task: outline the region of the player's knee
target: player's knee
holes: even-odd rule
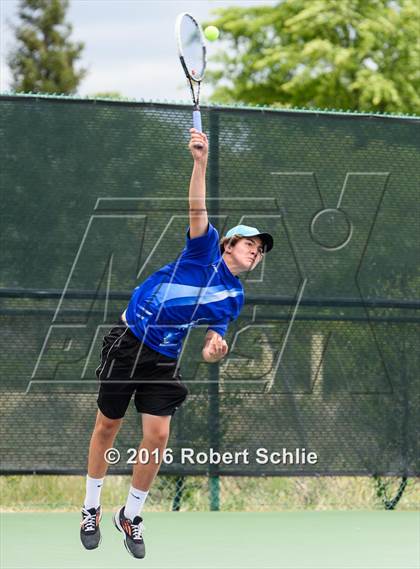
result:
[[[152,429],[148,429],[148,431],[144,433],[144,438],[147,439],[148,443],[156,447],[160,447],[165,446],[169,437],[169,427],[165,426],[159,426]]]
[[[111,419],[107,417],[102,414],[99,414],[97,420],[95,427],[95,430],[98,436],[105,438],[111,437],[117,433],[122,423],[122,419]]]

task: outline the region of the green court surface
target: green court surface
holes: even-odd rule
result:
[[[121,534],[113,527],[110,512],[105,512],[101,524],[103,538],[99,548],[94,551],[85,551],[79,541],[79,516],[75,513],[2,513],[1,536],[1,569],[8,569],[122,569],[137,566],[159,569],[215,568],[268,569],[369,569],[373,568],[418,569],[420,565],[419,541],[420,529],[420,514],[416,512],[352,512],[221,513],[149,513],[145,515],[147,557],[143,560],[134,560],[125,550]]]

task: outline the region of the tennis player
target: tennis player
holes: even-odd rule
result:
[[[114,514],[114,525],[123,533],[126,550],[135,558],[145,557],[144,528],[141,513],[153,481],[158,472],[169,435],[171,418],[187,396],[187,388],[182,382],[177,362],[182,348],[182,343],[190,327],[198,325],[208,325],[201,354],[205,362],[212,363],[220,361],[228,353],[228,345],[224,339],[229,323],[238,317],[244,301],[243,287],[237,275],[254,269],[273,246],[273,238],[267,233],[263,233],[252,227],[240,225],[230,229],[219,244],[218,232],[207,220],[205,179],[208,154],[208,141],[205,134],[192,129],[189,146],[194,162],[189,191],[189,228],[184,249],[175,261],[161,268],[134,289],[131,299],[118,324],[104,337],[100,366],[95,370],[100,383],[96,422],[90,442],[85,500],[83,505],[80,537],[85,549],[97,549],[101,538],[99,525],[101,516],[100,495],[108,465],[103,455],[112,447],[133,394],[135,405],[142,418],[143,438],[139,448],[158,454],[159,460],[150,460],[146,465],[136,461],[126,503]]]

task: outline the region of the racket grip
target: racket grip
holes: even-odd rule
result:
[[[201,114],[199,110],[194,110],[193,113],[193,126],[197,131],[202,132],[202,125],[201,118]]]

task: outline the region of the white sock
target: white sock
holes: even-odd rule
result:
[[[124,511],[124,516],[133,521],[136,516],[140,514],[143,508],[145,502],[148,495],[148,491],[143,491],[135,488],[131,485],[128,495],[127,500]]]
[[[97,509],[100,504],[100,496],[104,478],[97,479],[95,478],[91,478],[88,474],[86,477],[86,494],[85,498],[84,507],[87,509],[93,508]]]

